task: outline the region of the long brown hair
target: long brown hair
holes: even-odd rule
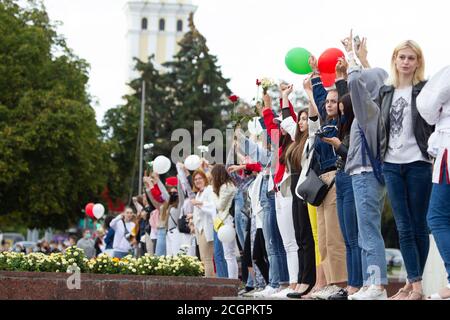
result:
[[[213,190],[216,195],[219,196],[220,188],[223,184],[225,184],[230,183],[234,185],[234,183],[231,177],[228,173],[224,165],[222,164],[216,164],[211,171],[212,181]]]
[[[159,216],[160,221],[164,221],[164,222],[167,227],[168,219],[170,214],[170,210],[173,208],[177,208],[178,206],[179,201],[178,198],[175,202],[171,203],[170,202],[169,200],[165,201],[165,202],[162,206],[160,212],[160,218]]]
[[[339,104],[342,103],[344,107],[344,115],[346,120],[342,123],[341,118],[342,117],[340,111],[339,112],[338,136],[339,140],[343,141],[346,135],[350,134],[351,127],[354,120],[354,115],[352,103],[350,94],[347,93],[340,99]]]
[[[286,153],[286,159],[288,159],[291,166],[291,170],[294,172],[301,172],[302,168],[301,167],[301,161],[303,153],[304,148],[306,144],[309,134],[308,130],[301,132],[298,123],[297,125],[295,137],[295,142],[290,145]],[[302,114],[304,113],[308,116],[308,110],[303,110],[298,113],[297,119],[301,120],[300,119]]]

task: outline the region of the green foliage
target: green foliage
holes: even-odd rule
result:
[[[0,80],[0,215],[10,215],[28,227],[44,228],[49,227],[64,229],[77,220],[85,203],[96,200],[106,184],[106,176],[113,168],[109,158],[109,145],[103,142],[101,130],[96,125],[95,114],[86,90],[88,79],[88,64],[83,60],[75,56],[62,38],[58,36],[40,1],[29,1],[26,8],[20,7],[15,0],[0,1],[0,72],[2,76]]]
[[[164,71],[158,71],[153,64],[154,56],[149,57],[148,62],[136,60],[136,69],[142,76],[129,84],[133,93],[125,96],[126,104],[117,107],[108,111],[105,116],[103,130],[113,153],[113,160],[117,168],[117,174],[110,176],[108,184],[112,197],[130,198],[131,193],[136,194],[138,187],[138,156],[137,139],[139,130],[142,90],[142,84],[145,80],[146,86],[144,143],[154,143],[154,148],[146,160],[152,160],[159,155],[170,156],[172,148],[179,142],[171,142],[171,135],[174,130],[182,128],[189,130],[193,138],[194,121],[203,121],[203,130],[215,128],[225,131],[226,127],[225,119],[229,116],[233,106],[227,98],[231,92],[227,86],[228,80],[224,78],[217,63],[217,58],[209,53],[205,38],[198,31],[193,24],[191,16],[190,30],[179,43],[181,49],[172,61],[164,64]]]

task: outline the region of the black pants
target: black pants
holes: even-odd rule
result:
[[[315,245],[310,221],[308,211],[307,203],[303,200],[297,197],[295,193],[295,188],[298,182],[299,174],[291,174],[291,190],[293,197],[293,218],[296,240],[299,248],[298,252],[299,264],[299,274],[298,283],[304,284],[315,285],[316,279]]]
[[[263,229],[257,229],[256,232],[253,250],[253,259],[256,265],[260,271],[265,280],[268,285],[269,282],[269,269],[268,256],[265,245],[265,240],[263,234]]]
[[[246,229],[246,235],[244,245],[243,256],[243,260],[244,260],[247,267],[253,267],[251,251],[251,234],[250,230],[251,226],[251,219],[248,219],[248,221]]]

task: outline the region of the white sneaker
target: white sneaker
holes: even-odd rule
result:
[[[384,289],[380,289],[375,286],[372,285],[364,292],[358,296],[357,295],[357,299],[352,299],[355,300],[387,300],[387,291]]]
[[[255,292],[257,293],[253,294],[253,297],[269,297],[274,294],[279,292],[280,290],[280,288],[274,288],[268,285],[265,289],[259,292]]]
[[[328,300],[329,297],[335,294],[341,290],[341,288],[335,285],[330,285],[332,286],[327,286],[321,290],[317,292],[312,294],[311,297],[315,299],[324,300]]]
[[[360,296],[369,288],[367,287],[363,287],[355,293],[351,295],[348,296],[348,300],[359,300],[359,296]]]
[[[246,293],[245,293],[241,296],[246,297],[254,297],[254,294],[258,292],[260,292],[264,290],[264,288],[259,288],[255,289]]]
[[[289,293],[293,293],[296,291],[288,287],[280,291],[279,292],[272,295],[271,294],[271,298],[287,298],[287,296]]]

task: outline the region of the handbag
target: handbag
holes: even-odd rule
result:
[[[189,225],[189,223],[187,219],[187,216],[183,214],[178,220],[178,229],[181,233],[190,234],[191,232]]]
[[[308,169],[306,177],[306,180],[301,183],[297,188],[296,192],[300,196],[307,202],[313,206],[317,207],[320,206],[328,193],[328,192],[333,186],[335,182],[335,177],[329,185],[324,182],[316,173],[312,168],[313,159]]]

